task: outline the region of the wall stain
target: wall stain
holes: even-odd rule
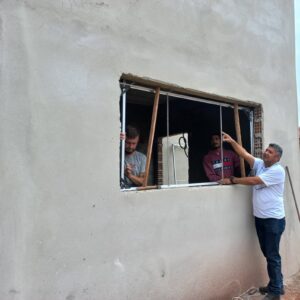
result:
[[[9,293],[12,294],[18,294],[21,292],[13,288],[9,290]]]
[[[69,300],[74,300],[75,298],[76,297],[72,294],[70,294],[64,299]]]

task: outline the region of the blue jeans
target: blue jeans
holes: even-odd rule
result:
[[[267,261],[267,268],[269,277],[269,281],[268,288],[269,292],[276,295],[280,294],[283,288],[283,277],[281,271],[281,257],[279,253],[279,247],[281,236],[285,228],[285,218],[279,219],[270,218],[264,219],[259,218],[255,217],[255,224],[258,237],[261,249]]]

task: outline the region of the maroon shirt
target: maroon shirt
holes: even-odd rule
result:
[[[209,181],[217,181],[222,179],[222,175],[221,152],[221,148],[215,149],[208,152],[208,154],[204,156],[203,162],[203,166],[207,177],[208,177]],[[235,175],[235,171],[240,173],[240,160],[237,154],[230,150],[223,149],[224,175],[224,179]]]

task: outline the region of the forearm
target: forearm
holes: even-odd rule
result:
[[[230,144],[236,153],[242,158],[247,161],[251,168],[253,168],[255,160],[254,156],[253,156],[245,150],[242,146],[238,144],[235,140],[231,139]]]
[[[142,186],[144,182],[144,176],[139,176],[131,175],[127,177],[137,186]]]
[[[240,156],[245,159],[249,153],[240,145],[234,140],[232,140],[231,139],[230,144],[236,153]]]
[[[235,184],[250,185],[264,184],[260,177],[256,176],[252,176],[250,177],[231,177],[230,179],[231,183]]]

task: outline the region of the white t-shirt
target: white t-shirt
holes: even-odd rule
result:
[[[253,169],[256,176],[260,177],[264,184],[258,185],[253,185],[253,212],[255,217],[262,218],[273,218],[280,219],[284,217],[285,215],[283,199],[285,176],[285,172],[283,167],[278,163],[276,163],[269,167],[265,167],[263,160],[255,158]]]

